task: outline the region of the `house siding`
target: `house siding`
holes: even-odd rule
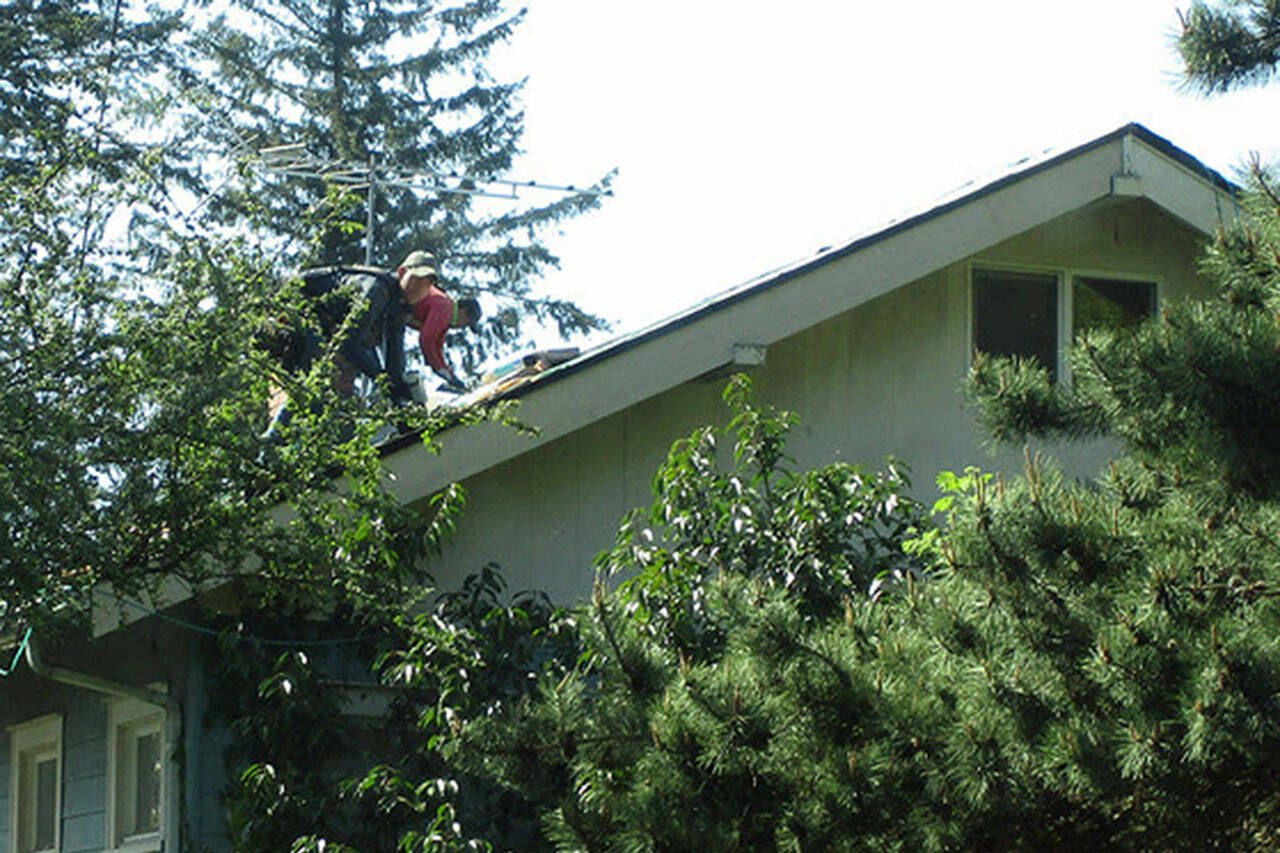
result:
[[[80,672],[93,673],[116,683],[139,686],[162,682],[183,707],[185,720],[167,724],[168,751],[183,782],[166,793],[166,821],[182,820],[166,849],[217,853],[230,849],[220,797],[225,784],[224,741],[219,739],[225,727],[206,733],[203,723],[207,701],[199,636],[180,626],[153,620],[95,644],[47,648],[47,663]],[[11,842],[11,736],[6,728],[52,713],[62,714],[62,765],[61,852],[101,851],[107,847],[108,747],[109,704],[112,700],[106,694],[56,683],[23,667],[0,684],[0,832],[0,853],[9,853]]]
[[[0,852],[8,853],[11,845],[10,826],[12,800],[10,799],[11,777],[11,735],[6,731],[0,728]]]
[[[60,710],[63,716],[61,781],[62,785],[61,836],[60,850],[64,853],[84,853],[104,850],[106,835],[105,797],[106,793],[106,708],[99,698],[90,694],[74,695]],[[11,736],[5,732],[0,735],[0,851],[10,851],[12,843],[11,809],[12,798]]]
[[[188,659],[184,701],[183,754],[181,808],[185,823],[183,830],[183,849],[198,853],[221,853],[234,849],[227,834],[226,813],[223,797],[228,781],[226,753],[230,746],[231,738],[226,722],[209,711],[209,679],[203,655],[193,654]]]
[[[192,822],[187,836],[190,849],[202,853],[221,853],[234,849],[227,832],[226,809],[223,798],[227,783],[226,754],[231,744],[230,734],[225,724],[220,722],[205,727],[198,722],[192,727],[195,731],[190,738],[198,743],[196,750],[187,753],[196,756],[195,766],[187,776],[186,808]]]
[[[101,850],[106,846],[107,726],[106,706],[102,698],[91,694],[79,693],[65,710],[63,737],[63,769],[62,850],[66,853],[82,853]]]
[[[1163,302],[1207,294],[1194,271],[1204,239],[1144,201],[1108,199],[985,249],[770,346],[765,366],[751,370],[759,401],[796,411],[802,418],[788,449],[802,467],[840,460],[876,466],[890,453],[911,466],[917,496],[930,500],[937,471],[973,465],[1010,474],[1023,469],[1023,448],[989,448],[957,390],[969,363],[969,265],[1004,264],[1154,278],[1160,282]],[[593,556],[610,545],[620,520],[629,509],[649,503],[651,478],[673,442],[701,424],[725,422],[721,381],[689,381],[464,480],[469,500],[453,541],[433,567],[438,585],[445,589],[491,561],[502,567],[512,589],[544,589],[561,602],[579,599],[591,585]],[[1031,444],[1031,451],[1049,450],[1071,475],[1093,476],[1115,447],[1104,441],[1079,445]],[[818,290],[834,286],[865,288],[844,258],[806,273],[826,280]]]

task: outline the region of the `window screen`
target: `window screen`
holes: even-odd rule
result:
[[[1034,357],[1056,377],[1058,329],[1057,314],[1057,279],[1056,275],[984,270],[975,270],[973,276],[974,348],[982,352],[993,355]]]
[[[138,737],[135,742],[135,755],[134,806],[130,830],[131,835],[158,831],[160,823],[160,797],[162,770],[160,755],[160,736],[158,732],[152,732]]]
[[[1097,329],[1118,329],[1131,327],[1154,315],[1156,308],[1156,287],[1153,283],[1095,278],[1076,278],[1073,283],[1072,296],[1073,333],[1077,336],[1086,331]]]
[[[57,770],[57,756],[37,761],[35,768],[35,781],[34,788],[35,798],[34,845],[31,849],[41,851],[54,849],[56,836]]]

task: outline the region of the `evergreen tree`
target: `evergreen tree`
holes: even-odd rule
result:
[[[1188,84],[1207,93],[1219,92],[1241,87],[1265,83],[1271,79],[1280,60],[1280,5],[1273,0],[1230,0],[1222,5],[1196,1],[1181,18],[1182,28],[1178,43]]]
[[[381,486],[379,460],[368,440],[388,413],[336,400],[324,364],[305,377],[283,376],[259,345],[264,331],[297,297],[274,286],[270,260],[238,243],[188,230],[179,217],[161,238],[170,248],[157,265],[147,246],[120,238],[107,223],[121,210],[173,213],[162,155],[137,141],[153,118],[139,99],[168,65],[177,19],[152,17],[122,1],[115,4],[10,4],[0,28],[6,90],[0,109],[4,137],[0,213],[0,421],[5,425],[0,487],[0,635],[34,626],[42,635],[57,626],[84,627],[91,589],[105,585],[128,597],[176,579],[192,585],[239,577],[251,567],[255,594],[313,602],[340,597],[369,604],[391,600],[387,590],[418,574],[414,558],[432,544],[456,507],[456,492],[441,496],[442,513],[429,519],[400,508]],[[287,446],[268,454],[259,440],[270,386],[287,381],[304,411]],[[425,427],[421,411],[401,416]]]
[[[196,42],[214,64],[212,76],[195,94],[207,101],[200,127],[229,150],[299,144],[318,161],[384,169],[382,175],[431,172],[457,176],[462,185],[509,175],[520,144],[523,116],[518,99],[522,83],[494,81],[483,63],[492,49],[509,39],[523,17],[497,0],[460,0],[428,4],[390,0],[355,5],[344,0],[239,3],[215,19]],[[427,248],[442,258],[446,287],[462,295],[486,294],[498,307],[483,324],[483,333],[469,342],[469,362],[519,341],[525,319],[556,325],[562,337],[602,327],[602,321],[567,302],[537,295],[530,283],[558,262],[538,238],[545,229],[597,205],[597,196],[578,192],[548,203],[487,204],[468,195],[434,193],[424,187],[379,184],[373,201],[376,238],[373,263],[391,267],[413,248]],[[228,218],[249,214],[270,232],[286,236],[284,254],[302,264],[363,263],[367,196],[341,195],[317,179],[259,177],[241,192],[223,191],[211,204]]]
[[[1126,449],[1097,482],[1069,482],[1046,461],[1031,459],[1023,476],[998,479],[974,470],[942,476],[944,527],[932,529],[895,493],[894,484],[840,468],[790,475],[777,468],[718,473],[709,431],[677,444],[655,481],[655,506],[626,525],[601,567],[635,575],[612,593],[603,586],[575,619],[585,650],[576,670],[545,679],[537,699],[465,722],[459,756],[515,790],[540,790],[547,839],[560,848],[1023,849],[1273,849],[1280,839],[1280,803],[1269,781],[1280,758],[1280,541],[1273,535],[1280,521],[1280,199],[1263,184],[1247,200],[1248,222],[1218,238],[1205,260],[1204,274],[1222,286],[1217,300],[1168,306],[1159,318],[1135,330],[1088,334],[1070,355],[1074,383],[1064,388],[1037,365],[1004,360],[979,361],[968,384],[992,433],[1000,438],[1117,436]],[[737,409],[738,459],[777,460],[788,421],[749,406]],[[891,591],[868,594],[867,580],[882,566],[902,579]],[[564,779],[559,791],[545,794],[546,779]]]

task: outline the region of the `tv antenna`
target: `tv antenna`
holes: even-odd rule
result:
[[[612,190],[500,178],[487,178],[427,169],[408,169],[378,162],[376,156],[370,156],[366,164],[345,160],[326,160],[310,154],[302,142],[258,149],[256,159],[263,170],[286,177],[318,179],[366,193],[366,223],[365,264],[373,265],[375,241],[375,219],[377,194],[380,187],[399,187],[447,196],[455,195],[519,201],[523,194],[550,193],[599,197],[613,196]]]

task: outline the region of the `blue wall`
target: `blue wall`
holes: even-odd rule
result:
[[[102,850],[106,842],[106,706],[97,695],[79,693],[63,708],[61,850],[65,853],[89,853]],[[11,739],[8,731],[0,731],[0,850],[10,850],[11,772]]]
[[[9,825],[11,804],[10,799],[10,770],[11,742],[9,732],[0,728],[0,851],[8,851],[10,847]]]
[[[85,853],[102,850],[106,844],[107,738],[107,717],[105,704],[100,696],[80,692],[65,710],[63,737],[63,782],[61,850],[65,853]]]

